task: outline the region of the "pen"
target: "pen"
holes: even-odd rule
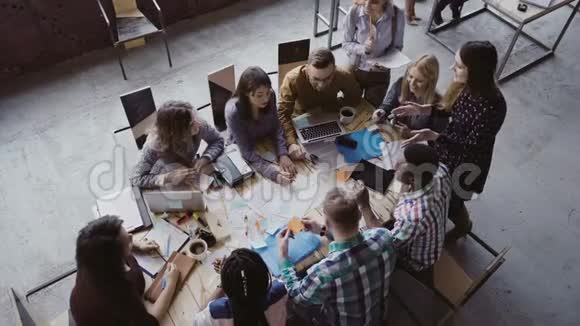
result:
[[[165,257],[167,258],[169,257],[170,249],[171,235],[168,235],[166,244]]]
[[[162,285],[162,290],[164,290],[166,288],[167,282],[165,278],[163,278]]]

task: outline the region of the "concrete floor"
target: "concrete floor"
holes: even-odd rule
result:
[[[169,99],[187,100],[197,107],[209,102],[206,74],[233,62],[238,75],[248,65],[260,65],[268,71],[277,70],[277,43],[312,36],[312,0],[250,0],[210,15],[180,23],[169,30],[174,66],[171,70],[167,64],[162,42],[156,39],[143,48],[130,51],[125,59],[129,81],[123,80],[113,52],[107,49],[89,54],[7,83],[0,88],[0,233],[3,262],[0,266],[0,288],[13,287],[22,292],[74,265],[74,243],[77,231],[91,219],[94,196],[89,187],[89,171],[112,160],[115,143],[110,131],[127,124],[117,95],[151,84],[157,104]],[[580,154],[580,145],[577,128],[580,118],[576,97],[580,91],[579,42],[580,20],[575,19],[554,58],[501,86],[508,103],[508,116],[497,141],[492,171],[484,195],[468,205],[475,220],[475,232],[496,248],[512,246],[504,265],[469,302],[454,320],[456,325],[580,325],[580,257],[576,251],[580,243],[580,197],[576,191],[580,176],[577,164]],[[508,45],[510,29],[488,15],[482,15],[443,35],[450,43],[458,45],[469,39],[491,39],[502,53]],[[405,52],[412,58],[428,52],[437,55],[443,68],[439,88],[444,90],[451,77],[448,67],[454,56],[425,35],[424,26],[406,29]],[[44,293],[39,308],[49,318],[66,306],[67,292],[72,284],[72,279]],[[553,40],[570,12],[566,8],[543,19],[527,30],[545,40]],[[5,300],[1,298],[0,325],[13,325]],[[536,50],[526,42],[518,42],[518,61]],[[426,18],[432,2],[417,3],[417,13]],[[313,39],[313,46],[325,45],[326,38]],[[344,52],[337,50],[337,57],[344,62]],[[127,155],[131,164],[135,153]],[[468,6],[480,5],[474,0]]]

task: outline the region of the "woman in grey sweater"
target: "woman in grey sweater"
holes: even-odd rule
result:
[[[254,170],[271,180],[280,184],[290,184],[295,177],[296,171],[293,161],[289,158],[284,134],[277,116],[276,97],[271,87],[271,82],[266,72],[258,67],[248,67],[241,76],[234,97],[226,103],[226,123],[230,133],[231,140],[237,144],[245,160],[252,166]],[[278,165],[265,159],[256,152],[256,145],[264,140],[273,141],[278,160]]]
[[[197,113],[189,103],[178,101],[168,101],[158,109],[155,126],[148,136],[142,152],[142,156],[135,169],[130,182],[135,186],[150,188],[169,186],[193,185],[203,167],[215,160],[224,150],[224,140],[215,128],[197,116]],[[197,154],[202,139],[208,145],[200,158]]]

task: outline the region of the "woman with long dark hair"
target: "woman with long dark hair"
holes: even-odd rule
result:
[[[489,172],[496,137],[506,117],[506,103],[503,96],[496,83],[495,74],[497,63],[497,49],[488,41],[473,41],[465,43],[455,55],[455,64],[453,65],[454,79],[450,89],[459,95],[449,97],[454,99],[451,104],[451,121],[445,130],[440,133],[427,129],[411,131],[412,137],[405,142],[410,143],[421,141],[434,141],[441,160],[449,169],[452,175],[453,187],[453,194],[450,205],[449,218],[455,223],[455,228],[447,234],[446,241],[454,241],[470,232],[472,228],[472,224],[464,202],[470,199],[474,193],[482,193]],[[410,105],[393,110],[396,116],[405,116],[417,114],[431,114],[431,106]]]
[[[187,185],[194,185],[196,178],[205,166],[214,161],[224,150],[224,140],[216,129],[199,117],[197,113],[189,103],[180,101],[167,101],[158,110],[155,125],[149,134],[142,151],[142,156],[135,169],[131,181],[133,185],[146,188]],[[201,156],[197,155],[202,140],[209,144]]]
[[[258,253],[248,249],[236,249],[231,254],[221,265],[221,286],[216,289],[209,300],[209,304],[205,309],[194,316],[194,326],[232,325],[237,326],[281,326],[286,324],[287,315],[286,308],[287,294],[284,284],[278,281],[273,281],[267,266]]]
[[[75,285],[71,294],[70,301],[71,312],[77,326],[156,326],[167,311],[174,294],[179,275],[178,271],[173,264],[169,265],[166,275],[166,286],[154,304],[146,308],[144,304],[143,296],[145,289],[145,280],[136,260],[131,254],[132,250],[148,251],[157,250],[158,246],[154,242],[142,241],[133,243],[132,238],[122,226],[122,220],[115,216],[104,216],[91,222],[80,231],[77,239],[76,256],[78,270]]]
[[[271,87],[270,79],[264,70],[258,67],[249,67],[242,74],[233,98],[226,103],[226,121],[232,141],[237,143],[244,159],[258,172],[267,178],[280,184],[287,184],[291,183],[296,173],[295,166],[289,157],[285,137],[277,115],[276,96]],[[256,152],[256,145],[263,140],[269,140],[273,141],[278,160],[278,165],[265,159]]]

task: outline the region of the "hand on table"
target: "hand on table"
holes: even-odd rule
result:
[[[297,174],[297,170],[294,164],[288,155],[284,155],[279,157],[279,164],[281,171],[288,173],[292,177],[293,177]]]
[[[322,230],[322,226],[318,222],[313,219],[309,217],[305,217],[301,219],[302,223],[304,224],[305,230],[315,234],[320,234]]]
[[[195,180],[198,176],[198,172],[193,169],[185,169],[177,169],[173,171],[169,172],[165,174],[164,184],[166,185],[170,184],[175,186],[184,184],[189,185],[193,185]]]
[[[290,184],[294,181],[294,177],[289,173],[282,171],[278,171],[278,173],[276,177],[276,183],[277,183],[281,185],[288,185]]]
[[[200,173],[203,168],[210,163],[211,163],[211,160],[206,157],[201,157],[195,161],[193,169],[195,172]]]
[[[392,114],[397,117],[401,117],[421,115],[427,115],[431,114],[432,104],[418,104],[414,102],[404,102],[402,106],[399,107],[392,110]]]
[[[288,148],[289,155],[292,160],[295,161],[300,160],[304,160],[306,157],[306,153],[302,148],[302,147],[296,144],[291,144]]]
[[[409,138],[411,129],[405,124],[400,122],[395,123],[395,127],[397,127],[400,133],[402,138],[405,139]]]
[[[177,283],[179,279],[179,271],[174,263],[167,263],[167,268],[165,272],[165,278],[168,284],[177,284]]]
[[[219,274],[221,274],[221,270],[225,261],[227,257],[225,255],[221,258],[219,258],[215,259],[215,260],[212,265],[213,265],[214,271]]]
[[[159,250],[159,245],[153,240],[151,240],[144,238],[143,239],[136,241],[133,242],[133,246],[134,250],[146,253],[150,253]]]
[[[369,192],[367,188],[362,181],[358,180],[353,183],[352,188],[353,195],[357,203],[360,207],[370,207],[370,197]]]
[[[282,261],[288,259],[288,246],[290,237],[292,237],[292,232],[286,228],[278,233],[277,237],[278,239],[279,257]]]
[[[372,116],[372,120],[375,122],[381,122],[385,120],[386,118],[386,111],[382,109],[377,109],[373,112]]]
[[[402,146],[404,147],[414,143],[425,141],[432,141],[436,140],[439,136],[440,135],[436,132],[435,132],[430,129],[423,129],[419,130],[413,130],[409,132],[410,138],[407,139],[402,142]]]

